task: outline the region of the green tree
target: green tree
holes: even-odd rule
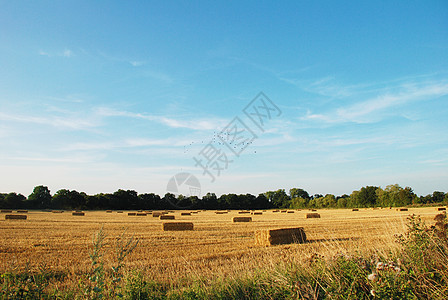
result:
[[[289,190],[290,196],[291,199],[296,198],[302,198],[308,200],[310,199],[308,192],[300,188],[293,188]]]
[[[28,200],[32,207],[41,208],[49,208],[51,205],[52,195],[51,197],[50,190],[45,186],[41,185],[35,187],[32,193],[28,196]]]
[[[273,207],[280,208],[289,208],[291,199],[289,197],[286,193],[284,189],[280,189],[276,191],[269,191],[265,193],[265,195],[269,201],[273,206]]]

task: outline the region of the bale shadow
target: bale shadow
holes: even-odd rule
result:
[[[355,241],[360,239],[360,237],[349,237],[347,238],[338,238],[320,239],[309,239],[305,242],[308,243],[313,243],[328,242],[332,242],[349,241]]]

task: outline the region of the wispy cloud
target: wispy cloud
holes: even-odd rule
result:
[[[183,128],[195,130],[214,130],[219,128],[223,126],[227,121],[227,120],[220,119],[216,118],[212,119],[201,119],[195,118],[194,120],[176,119],[163,116],[158,116],[140,113],[136,113],[127,111],[120,111],[108,108],[101,107],[97,109],[98,114],[102,116],[111,117],[124,117],[140,119],[152,121],[157,122],[172,128]]]
[[[74,130],[82,130],[87,129],[95,127],[99,124],[91,120],[85,118],[71,117],[64,116],[66,117],[49,116],[43,117],[38,117],[30,115],[16,114],[7,114],[0,111],[0,120],[5,121],[36,124],[43,125],[47,125],[55,127],[59,129],[62,128]]]
[[[388,109],[416,101],[426,101],[443,96],[448,95],[448,84],[445,80],[438,82],[425,83],[417,84],[413,83],[403,84],[398,87],[398,91],[394,93],[390,92],[344,107],[340,107],[333,111],[323,114],[315,114],[310,111],[301,119],[308,120],[316,120],[331,123],[347,122],[364,123],[368,123],[377,121],[381,119],[383,115],[380,113],[383,113]]]
[[[142,66],[146,64],[146,62],[144,61],[131,61],[129,62],[132,66],[137,67]]]
[[[65,48],[64,50],[59,52],[51,53],[47,51],[41,50],[39,50],[38,54],[42,56],[52,57],[56,56],[69,58],[74,56],[75,54],[71,49]]]

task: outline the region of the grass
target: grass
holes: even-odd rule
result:
[[[38,298],[61,299],[110,299],[114,298],[135,299],[367,299],[375,298],[406,299],[422,298],[441,299],[448,297],[446,230],[439,225],[429,228],[436,213],[433,208],[411,208],[409,213],[419,213],[420,219],[392,210],[361,210],[355,214],[348,210],[321,210],[322,219],[304,219],[304,213],[276,214],[269,211],[262,216],[256,216],[252,223],[234,224],[229,222],[230,218],[239,214],[216,215],[212,212],[203,212],[187,217],[196,224],[194,232],[163,232],[160,228],[161,221],[151,218],[129,220],[126,215],[108,214],[104,212],[89,212],[84,219],[73,220],[69,214],[30,212],[29,220],[20,223],[0,222],[1,294],[4,299],[34,299]],[[271,247],[254,246],[253,233],[256,229],[303,226],[310,242],[306,244],[296,244]],[[124,227],[135,235],[129,237],[122,232]]]

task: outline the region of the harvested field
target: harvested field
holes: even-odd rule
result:
[[[92,248],[92,236],[102,228],[107,235],[104,258],[105,268],[110,268],[114,262],[114,250],[115,240],[126,228],[126,236],[133,235],[141,241],[135,250],[125,261],[126,267],[135,268],[145,272],[151,278],[168,282],[180,277],[198,275],[205,278],[236,275],[293,261],[300,262],[314,253],[330,257],[339,253],[351,253],[359,251],[367,254],[377,252],[385,253],[398,247],[394,235],[405,232],[409,213],[386,209],[380,210],[361,210],[355,214],[349,209],[327,210],[319,210],[322,219],[305,219],[308,210],[291,214],[274,213],[270,210],[250,222],[240,223],[229,222],[232,217],[243,217],[235,210],[223,215],[215,214],[215,211],[207,211],[188,216],[188,221],[194,223],[194,231],[161,231],[161,220],[154,218],[134,218],[118,213],[108,214],[103,211],[88,211],[84,217],[73,217],[68,213],[56,213],[36,211],[29,211],[27,221],[0,220],[0,273],[29,269],[38,270],[44,264],[49,270],[68,272],[67,284],[77,284],[78,274],[89,271],[91,267],[89,252]],[[272,247],[258,246],[254,244],[255,232],[259,230],[270,230],[297,227],[304,227],[308,242],[301,244],[288,244]],[[420,216],[429,224],[435,224],[434,218],[438,211],[433,207],[426,208],[412,208],[412,213]]]

